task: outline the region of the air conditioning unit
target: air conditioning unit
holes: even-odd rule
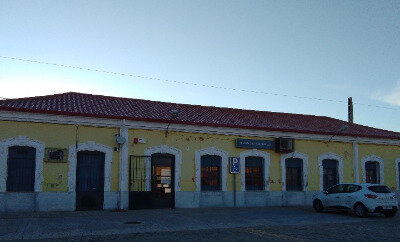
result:
[[[275,143],[275,151],[278,153],[289,153],[294,151],[294,140],[290,138],[276,138]]]

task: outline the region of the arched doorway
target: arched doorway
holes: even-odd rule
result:
[[[153,208],[174,208],[175,193],[174,184],[174,163],[175,159],[174,155],[161,153],[156,153],[151,155],[151,184],[152,202]]]
[[[99,210],[103,209],[104,195],[104,175],[105,155],[103,152],[95,151],[79,151],[77,154],[76,183],[76,210]]]

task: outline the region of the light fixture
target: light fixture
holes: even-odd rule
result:
[[[116,151],[118,151],[121,145],[125,144],[126,140],[127,139],[119,134],[115,134],[114,137],[115,135],[117,146],[113,149]]]
[[[168,130],[170,125],[172,121],[173,120],[177,118],[179,114],[179,110],[178,109],[174,109],[170,111],[170,118],[165,132],[165,136],[166,138],[168,134]]]
[[[348,129],[350,127],[346,124],[344,125],[337,130],[336,133],[331,136],[327,143],[329,143],[332,139],[333,137],[342,132]]]

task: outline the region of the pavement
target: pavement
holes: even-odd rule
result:
[[[185,233],[187,233],[187,240],[193,240],[193,236],[197,233],[203,236],[208,234],[215,240],[215,230],[219,236],[225,233],[232,235],[241,231],[243,232],[232,240],[239,240],[243,234],[243,240],[262,239],[264,235],[272,239],[271,232],[279,228],[284,231],[292,227],[294,232],[298,228],[302,228],[302,232],[309,231],[305,235],[315,232],[316,226],[326,226],[327,230],[336,227],[343,228],[351,226],[359,228],[369,223],[373,225],[380,225],[386,229],[389,225],[400,225],[400,215],[390,219],[380,215],[374,215],[367,218],[358,218],[353,215],[344,213],[315,213],[312,208],[274,207],[260,208],[213,208],[191,209],[163,209],[119,211],[91,211],[57,212],[4,213],[0,213],[0,240],[78,240],[120,239],[135,240],[161,239],[166,238],[173,240],[185,240]],[[289,241],[291,237],[278,237],[278,241],[285,238]],[[208,236],[200,238],[207,241]],[[298,235],[292,239],[302,238]]]

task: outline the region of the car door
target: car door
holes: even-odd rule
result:
[[[325,193],[324,206],[327,207],[331,207],[335,206],[336,202],[336,197],[338,190],[339,184],[328,189]]]
[[[352,208],[354,204],[357,199],[358,194],[357,192],[361,190],[361,187],[358,185],[353,184],[349,184],[347,187],[346,191],[348,191],[344,194],[343,203],[343,207],[350,208],[350,209]]]
[[[349,194],[348,192],[349,184],[340,184],[338,187],[338,191],[335,197],[336,201],[336,206],[334,207],[343,208],[347,208],[346,202]]]
[[[332,192],[328,192],[327,199],[328,197],[328,203],[330,207],[338,208],[342,208],[343,206],[343,202],[346,190],[346,186],[348,186],[344,184],[340,184],[338,185],[337,185],[332,188]],[[331,190],[330,188],[329,190]]]

